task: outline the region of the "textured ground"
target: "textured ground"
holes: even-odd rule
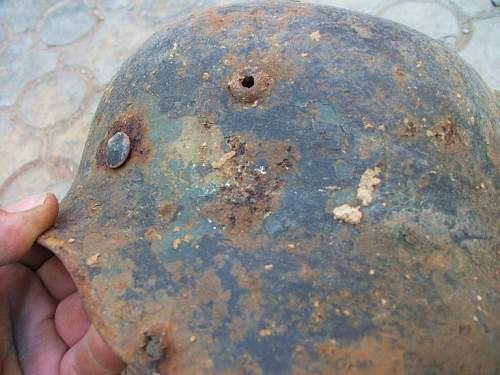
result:
[[[123,60],[154,32],[171,19],[196,9],[235,2],[227,0],[0,0],[0,204],[6,204],[24,195],[50,190],[62,197],[68,189],[75,174],[92,117],[104,88]],[[443,0],[421,1],[386,0],[317,0],[313,2],[340,6],[388,18],[406,24],[432,36],[458,52],[479,72],[492,89],[500,90],[500,8],[493,6],[490,0]]]

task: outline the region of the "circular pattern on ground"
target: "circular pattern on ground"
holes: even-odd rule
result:
[[[48,192],[52,192],[57,196],[59,200],[62,199],[69,189],[73,180],[76,169],[75,165],[69,160],[61,158],[52,158],[48,160],[38,159],[22,166],[7,179],[0,189],[0,201],[2,205],[7,205],[12,203],[22,197],[38,193]]]
[[[11,32],[15,34],[27,31],[33,27],[45,9],[49,7],[55,0],[0,0],[0,23],[4,23],[9,25]]]
[[[493,35],[500,36],[500,23],[497,18],[482,20],[478,20],[474,22],[474,32],[471,41],[460,53],[463,58],[477,70],[482,77],[492,89],[500,90],[500,77],[498,73],[498,68],[500,60],[500,55],[498,47],[498,38],[492,38]]]
[[[6,114],[0,113],[0,137],[4,137],[14,129],[13,125],[9,118]]]
[[[455,16],[452,11],[437,3],[423,3],[412,1],[408,1],[391,6],[383,11],[380,16],[405,25],[415,29],[432,37],[442,42],[449,47],[454,48],[458,42],[459,34],[459,27]],[[434,22],[428,22],[431,18]]]
[[[89,32],[95,24],[96,20],[89,12],[85,5],[78,3],[68,3],[52,9],[47,13],[42,22],[40,29],[40,37],[48,46],[53,46],[69,44],[79,39]]]
[[[145,19],[148,22],[158,25],[163,25],[166,20],[188,13],[196,8],[203,6],[204,1],[196,0],[186,0],[182,1],[174,0],[144,0],[138,9],[140,17]]]
[[[24,34],[10,38],[9,43],[4,49],[0,55],[0,107],[11,106],[15,103],[19,95],[27,83],[54,69],[57,62],[57,54],[53,51],[34,48],[34,44],[31,36]]]
[[[60,71],[44,76],[25,92],[20,102],[19,109],[18,118],[28,125],[37,128],[45,128],[53,126],[63,121],[68,119],[77,112],[82,107],[89,90],[87,83],[82,77],[75,73],[70,71]]]
[[[6,33],[4,28],[3,25],[0,24],[0,51],[2,51],[5,46],[6,42]]]
[[[133,5],[133,0],[86,0],[87,5],[94,7],[99,7],[104,9],[105,10],[116,10],[124,8],[131,8]]]

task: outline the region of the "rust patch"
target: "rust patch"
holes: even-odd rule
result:
[[[162,290],[158,290],[148,303],[136,306],[128,311],[133,313],[137,320],[137,325],[134,330],[138,337],[127,337],[128,341],[135,341],[135,349],[129,353],[134,356],[133,364],[141,364],[139,374],[188,374],[211,373],[213,365],[205,345],[210,343],[209,337],[201,332],[195,332],[190,329],[188,324],[192,313],[193,305],[198,303],[192,299],[190,292],[182,293],[183,297],[173,299]]]
[[[160,215],[166,222],[170,223],[175,217],[179,210],[176,202],[172,201],[164,201],[160,203],[159,207],[159,211],[158,211]]]
[[[231,158],[224,161],[220,170],[230,182],[221,187],[215,199],[205,204],[202,208],[202,214],[220,225],[224,225],[226,234],[229,238],[240,241],[240,234],[249,234],[251,230],[259,227],[266,216],[277,210],[280,197],[283,191],[284,175],[293,169],[299,160],[299,156],[291,142],[287,141],[273,143],[269,142],[261,142],[249,137],[237,136],[232,136],[225,141],[230,148]],[[257,161],[265,159],[267,165],[258,165]]]
[[[180,354],[177,343],[180,339],[174,340],[171,333],[178,331],[171,323],[162,324],[154,324],[143,333],[141,349],[139,353],[142,354],[139,360],[142,364],[151,363],[154,368],[158,370],[168,368],[175,368],[180,361],[179,357]],[[146,312],[144,319],[146,321],[151,320]]]
[[[326,308],[325,304],[318,300],[315,300],[312,305],[313,305],[313,309],[311,315],[311,320],[312,324],[320,324],[325,320],[326,316]]]
[[[403,121],[403,128],[401,134],[402,136],[407,137],[414,137],[416,136],[418,132],[418,128],[417,123],[413,120],[408,118],[404,118]]]
[[[238,304],[242,313],[232,317],[230,325],[230,335],[232,340],[238,341],[243,340],[248,332],[255,331],[257,322],[261,320],[263,313],[262,281],[258,274],[249,272],[239,263],[235,263],[231,268],[231,274],[238,279],[238,285],[247,291],[239,299]]]
[[[211,324],[216,327],[217,327],[228,314],[228,308],[227,304],[231,295],[230,291],[224,289],[221,281],[214,270],[206,270],[196,284],[195,291],[195,303],[198,305],[203,305],[212,304],[212,315]]]
[[[208,113],[207,113],[198,117],[199,125],[206,129],[211,129],[215,124],[216,126],[216,122],[212,114]]]
[[[128,135],[130,142],[130,156],[124,167],[136,161],[143,163],[147,163],[150,159],[153,147],[148,138],[148,133],[149,125],[146,118],[144,109],[130,106],[127,112],[120,114],[112,123],[109,127],[105,137],[101,142],[98,150],[97,163],[97,168],[106,168],[106,144],[109,138],[118,132],[122,132]]]
[[[477,281],[477,275],[487,276],[481,265],[487,263],[488,251],[481,253],[484,244],[476,243],[473,251],[478,255],[475,260],[468,259],[461,248],[451,238],[447,229],[446,216],[428,209],[417,215],[400,214],[383,223],[375,223],[360,233],[356,239],[354,251],[361,250],[368,262],[381,264],[380,259],[391,259],[394,263],[385,265],[376,275],[374,281],[374,302],[379,299],[380,305],[370,310],[381,332],[379,337],[392,337],[397,346],[384,352],[389,353],[399,347],[405,355],[412,354],[425,363],[437,363],[443,373],[475,373],[471,366],[476,366],[474,358],[483,358],[484,372],[492,364],[486,358],[494,358],[490,340],[480,336],[483,329],[493,331],[498,328],[498,322],[481,313],[492,306],[484,307],[484,298],[474,295],[475,299],[483,304],[480,310],[470,301],[471,293],[470,285]],[[403,373],[420,373],[422,363],[406,362]],[[417,280],[423,277],[430,283],[422,287]],[[447,277],[452,277],[458,284],[453,289]],[[400,327],[404,327],[403,334],[394,327],[394,321]],[[433,317],[430,324],[427,319],[419,320],[421,316]],[[468,353],[458,359],[455,353]],[[458,346],[447,346],[448,342],[456,342]],[[355,346],[351,352],[360,353]]]
[[[209,10],[205,15],[207,25],[208,29],[210,35],[214,35],[224,30],[228,26],[233,24],[238,18],[238,13],[231,13],[227,15],[222,16],[213,10]]]
[[[304,69],[303,62],[300,64],[277,46],[277,47],[267,50],[258,50],[251,53],[248,57],[244,58],[231,54],[226,55],[223,60],[224,64],[232,69],[233,73],[228,81],[228,88],[234,101],[243,104],[245,107],[258,105],[260,100],[269,95],[273,87],[280,83],[293,83],[295,79]],[[253,76],[253,86],[251,79]]]
[[[158,241],[162,240],[163,236],[162,235],[159,231],[154,228],[149,228],[145,231],[145,235],[147,239],[151,241],[155,240]]]
[[[249,12],[232,12],[222,15],[213,10],[208,11],[205,16],[208,31],[210,36],[214,36],[232,26],[236,24],[241,35],[248,36],[264,19],[268,19],[272,17],[261,9],[257,7]],[[298,17],[303,17],[311,14],[309,7],[296,4],[292,6],[284,8],[284,12],[277,18],[273,18],[273,21],[282,28],[286,28],[291,20]]]
[[[404,85],[408,79],[407,74],[399,67],[395,67],[393,75],[394,79],[398,85]]]
[[[291,145],[284,145],[276,140],[265,139],[263,143],[250,137],[238,135],[227,138],[210,117],[198,119],[194,117],[180,130],[182,134],[176,142],[165,144],[159,139],[152,139],[165,155],[176,159],[171,168],[165,167],[166,162],[156,168],[141,168],[147,182],[167,181],[172,188],[152,184],[150,191],[148,186],[141,192],[136,190],[140,184],[123,184],[121,190],[95,178],[84,189],[75,189],[68,200],[65,213],[70,219],[67,224],[62,221],[64,231],[69,230],[77,240],[69,246],[72,240],[64,242],[52,239],[53,245],[66,248],[65,260],[78,261],[78,266],[71,267],[72,274],[78,281],[78,286],[82,289],[94,323],[106,339],[125,360],[132,362],[135,354],[153,361],[159,358],[163,364],[148,373],[176,374],[209,373],[213,362],[220,366],[241,364],[242,369],[234,369],[237,374],[250,373],[254,367],[243,360],[237,363],[244,355],[235,341],[246,338],[249,330],[253,335],[261,331],[266,339],[256,339],[261,342],[275,340],[294,345],[304,344],[308,353],[313,353],[327,364],[322,367],[317,358],[302,360],[297,365],[306,373],[320,373],[329,374],[333,371],[341,373],[378,373],[391,373],[391,368],[380,363],[384,361],[401,361],[401,352],[411,360],[415,352],[422,353],[423,360],[417,368],[423,371],[434,371],[434,363],[441,367],[441,352],[446,357],[442,363],[452,363],[435,371],[465,373],[474,372],[473,364],[494,366],[494,346],[490,344],[491,332],[496,332],[498,326],[494,295],[490,292],[495,286],[494,281],[498,281],[498,241],[489,239],[494,232],[495,214],[496,190],[494,176],[485,172],[477,179],[461,174],[471,181],[479,183],[485,181],[487,189],[483,187],[471,193],[471,198],[464,201],[464,205],[476,208],[478,212],[467,216],[459,211],[455,225],[451,219],[446,226],[435,232],[429,230],[415,236],[408,230],[401,231],[399,224],[415,223],[412,217],[403,217],[393,223],[385,220],[386,214],[374,217],[368,225],[360,225],[354,229],[348,225],[335,225],[334,232],[326,233],[315,225],[314,243],[310,237],[309,226],[288,232],[278,238],[267,239],[273,246],[263,247],[261,240],[267,236],[261,230],[261,225],[269,214],[273,214],[277,208],[281,210],[280,201],[286,183],[290,184],[287,173],[296,173],[297,158]],[[303,95],[310,89],[313,95],[307,99],[312,104],[315,100],[336,101],[343,105],[348,103],[353,110],[345,114],[351,119],[358,119],[365,113],[371,113],[363,106],[358,106],[363,97],[353,98],[347,89],[328,98],[330,79],[320,79],[323,89],[314,91],[314,82],[302,80],[306,75],[294,76],[294,72],[308,66],[284,54],[274,43],[305,39],[310,45],[309,33],[321,26],[323,43],[329,31],[327,23],[310,29],[304,28],[298,39],[295,31],[288,40],[287,28],[274,27],[277,33],[264,41],[256,40],[257,45],[270,46],[275,52],[267,52],[268,61],[254,54],[254,61],[248,61],[237,44],[241,41],[228,32],[228,38],[221,41],[230,53],[246,60],[237,67],[259,66],[273,79],[273,96],[267,98],[264,104],[282,110],[277,105],[290,100],[289,95],[277,95],[278,90],[295,80],[296,85],[282,91],[293,94],[292,102],[298,99],[303,103]],[[225,271],[235,264],[235,257],[227,256],[225,251],[216,248],[208,249],[203,248],[198,252],[183,248],[184,252],[163,253],[172,239],[178,236],[177,243],[188,242],[188,232],[192,235],[225,236],[234,241],[238,252],[246,248],[254,251],[255,245],[249,242],[256,242],[263,248],[251,255],[259,257],[259,263],[254,263],[243,256],[241,262],[250,268],[234,267],[234,274],[244,291],[237,290],[229,298],[223,293],[230,293],[232,280]],[[421,136],[418,146],[434,147],[425,136],[424,124],[430,123],[429,129],[449,113],[425,112],[431,121],[416,118],[418,112],[408,108],[414,102],[407,97],[402,108],[390,107],[388,100],[387,125],[394,118],[399,116],[399,122],[404,125],[407,137]],[[402,196],[403,200],[400,205],[399,196],[394,196],[395,205],[387,208],[387,215],[408,209],[419,212],[432,205],[432,200],[426,201],[427,192],[418,192],[409,184],[400,188],[409,194]],[[305,298],[294,290],[287,299],[272,300],[276,287],[272,284],[276,277],[292,279],[297,277],[309,283],[315,290]],[[209,199],[202,214],[217,212],[216,222],[229,223],[223,231],[190,232],[188,226],[199,228],[196,223],[201,222],[198,209],[203,199]],[[278,314],[289,310],[291,319],[301,320],[297,333],[304,333],[302,338],[292,332],[288,338],[278,338],[276,327],[268,319],[279,319]],[[195,63],[196,77],[201,80],[201,72],[206,71],[213,75],[202,76],[214,81],[219,79],[219,74],[225,74],[220,81],[211,83],[221,86],[224,94],[228,78],[236,70],[231,67],[221,67],[222,73],[211,70],[219,61],[208,61],[203,67]],[[307,77],[314,76],[314,69],[319,69],[313,62],[319,57],[324,64],[318,72],[336,72],[342,74],[340,65],[328,64],[329,50],[322,50],[320,56],[311,51],[310,68]],[[181,220],[171,226],[163,225],[172,220],[186,202],[176,195],[193,186],[208,188],[194,192],[196,198],[189,201]],[[367,157],[382,141],[359,141],[359,135],[363,140],[368,132],[362,131],[353,135],[360,146],[362,157]],[[464,239],[454,247],[448,244],[436,247],[434,235],[451,232]],[[150,266],[149,259],[141,256],[140,252],[148,249],[147,239],[151,244],[151,255],[155,256],[160,272],[154,268],[146,281],[138,275],[148,275],[140,271]],[[342,265],[343,273],[328,265],[317,261],[323,258],[322,254],[312,250],[328,250],[327,240],[335,254],[331,259]],[[475,92],[471,104],[474,114],[478,120],[478,129],[483,126],[481,112],[483,100]],[[422,150],[422,164],[402,164],[401,176],[420,173],[416,166],[426,166],[425,162],[435,158],[426,158]],[[440,130],[443,134],[433,134],[432,142],[443,147],[452,146],[456,143],[446,144],[451,132],[445,128]],[[268,252],[280,248],[288,249],[291,262],[281,262],[273,257],[265,257]],[[225,125],[227,96],[221,106],[203,105],[198,113],[211,107]],[[448,195],[443,195],[444,201],[468,195],[467,184],[461,184]],[[85,267],[85,259],[98,251],[103,252],[98,263],[89,273],[89,267]],[[109,124],[100,122],[104,117],[101,113],[96,121],[94,136],[99,135],[98,143]],[[252,347],[250,358],[265,365],[274,359],[259,355],[258,348]],[[465,356],[471,353],[477,357],[469,364],[452,362],[460,351]],[[358,322],[366,327],[358,331],[361,336],[338,337],[339,345],[332,337],[344,331],[348,334],[359,327]],[[330,299],[330,291],[337,288],[337,280],[351,290],[351,294],[332,293]],[[230,331],[230,340],[226,340],[213,329],[213,322],[220,325],[222,331]],[[373,190],[378,183],[374,183],[376,176],[371,176],[366,185],[370,201]],[[230,155],[215,171],[210,167],[213,162],[220,161],[226,152]],[[375,70],[382,66],[383,56],[378,60],[366,60]],[[109,239],[116,230],[124,230],[129,237]],[[297,182],[307,187],[316,188],[315,181],[307,181],[297,178]],[[125,115],[119,117],[116,128],[127,127]],[[425,58],[430,71],[437,71],[430,55]],[[330,150],[326,147],[311,158],[318,160]],[[274,113],[264,113],[259,107],[259,119],[271,114],[267,119],[272,122]],[[389,74],[383,76],[382,83],[386,80],[392,81],[393,66],[389,66]],[[123,252],[123,246],[137,240],[141,240],[137,247],[130,246]],[[302,46],[289,44],[286,48],[299,53],[303,50],[296,48]],[[123,87],[134,80],[132,76],[123,76]],[[137,208],[116,203],[138,201]],[[97,231],[99,236],[82,238],[88,231]],[[363,122],[367,129],[379,125],[368,120]],[[471,129],[470,137],[480,135],[483,130]],[[435,178],[426,176],[422,178],[422,185],[427,184]],[[415,121],[421,121],[420,126],[410,118],[406,122],[401,119],[406,116],[415,116]],[[100,196],[101,208],[95,203],[91,195]],[[484,154],[479,153],[471,165],[477,165]],[[149,329],[152,322],[162,322],[158,329]],[[301,131],[289,136],[298,139],[307,132]],[[390,94],[376,89],[377,98]],[[182,70],[166,70],[171,77]],[[322,336],[307,334],[318,331],[323,326]],[[292,213],[286,210],[281,213],[292,219],[304,219],[290,217]],[[475,219],[476,215],[491,216],[481,221]],[[277,128],[275,134],[278,139],[285,134]],[[493,148],[496,133],[492,131],[490,139]],[[193,42],[202,45],[207,41],[202,38]],[[224,265],[224,270],[203,273],[208,269],[221,269]],[[470,303],[471,297],[480,302],[477,306]],[[236,302],[240,308],[237,314],[232,308]],[[398,175],[390,181],[387,177],[387,183],[401,180]],[[155,127],[164,125],[163,121],[155,120]],[[189,71],[190,61],[186,59],[185,71]],[[428,220],[428,211],[418,221]],[[102,110],[109,114],[113,110],[104,106]],[[432,165],[442,171],[448,166]],[[164,243],[158,243],[162,234],[166,237]],[[475,371],[483,373],[485,368],[476,367]],[[356,35],[350,35],[350,40],[360,40]],[[225,28],[227,20],[223,19],[220,28]],[[323,95],[319,99],[314,97],[316,91]],[[213,264],[207,259],[215,253]],[[317,178],[322,170],[312,171]],[[196,353],[191,347],[204,348]],[[233,111],[245,111],[234,105]],[[87,178],[85,174],[80,177],[83,184]],[[386,328],[387,336],[378,336]],[[298,127],[309,126],[305,124],[290,124]],[[265,159],[265,167],[257,163]],[[337,160],[331,156],[323,161]],[[459,92],[469,93],[472,91],[463,89]],[[407,74],[413,79],[411,68]],[[115,206],[122,206],[124,210],[117,210]],[[317,363],[321,371],[314,371]],[[287,19],[278,15],[280,22]],[[213,357],[212,363],[208,355],[208,351]],[[180,167],[179,161],[183,162],[185,168]],[[319,327],[316,331],[310,322]],[[342,283],[352,278],[352,283]],[[307,314],[312,305],[312,315]],[[487,229],[482,228],[481,224],[487,224]],[[90,172],[96,166],[89,165]],[[399,367],[401,373],[407,368]],[[236,41],[232,46],[227,41]],[[95,138],[88,140],[93,145]],[[343,247],[341,241],[350,246]],[[228,301],[232,301],[228,312]],[[290,342],[289,338],[295,340],[296,344]],[[449,346],[450,341],[458,344]],[[450,159],[459,160],[464,159],[455,157]],[[232,30],[239,25],[231,25]],[[476,155],[471,153],[471,161]],[[345,48],[348,53],[353,49]],[[146,161],[151,155],[145,155]],[[314,340],[326,340],[319,343]],[[272,261],[274,266],[266,263]],[[149,226],[142,231],[144,225]],[[207,241],[207,247],[212,245]]]
[[[437,125],[426,132],[426,135],[434,140],[436,143],[444,145],[448,147],[457,148],[464,144],[464,138],[461,133],[457,124],[450,117],[437,123]]]
[[[368,39],[372,38],[372,34],[369,28],[368,28],[360,23],[353,22],[350,26],[360,37],[364,39]]]
[[[247,66],[234,73],[228,83],[229,90],[233,98],[237,101],[244,104],[254,104],[260,99],[264,98],[269,92],[273,84],[273,80],[268,73],[264,71],[258,66]]]
[[[222,371],[217,374],[222,375],[262,375],[263,371],[254,357],[250,353],[245,353],[241,358],[240,363],[241,363],[239,367],[226,370]]]
[[[314,346],[320,359],[327,363],[336,363],[341,367],[340,372],[342,373],[371,374],[375,375],[382,374],[393,374],[404,373],[403,360],[404,351],[396,346],[390,338],[381,338],[377,339],[368,337],[363,339],[353,347],[345,347],[336,343],[334,340],[318,343]],[[391,353],[391,355],[380,355],[380,353]]]

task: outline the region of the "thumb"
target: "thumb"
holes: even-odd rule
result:
[[[17,261],[26,254],[39,236],[53,225],[58,213],[58,204],[57,199],[51,192],[32,196],[0,210],[0,266]]]

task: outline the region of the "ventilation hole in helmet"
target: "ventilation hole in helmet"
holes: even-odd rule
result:
[[[240,80],[241,84],[241,85],[246,88],[250,88],[254,86],[254,77],[252,76],[246,76]]]

